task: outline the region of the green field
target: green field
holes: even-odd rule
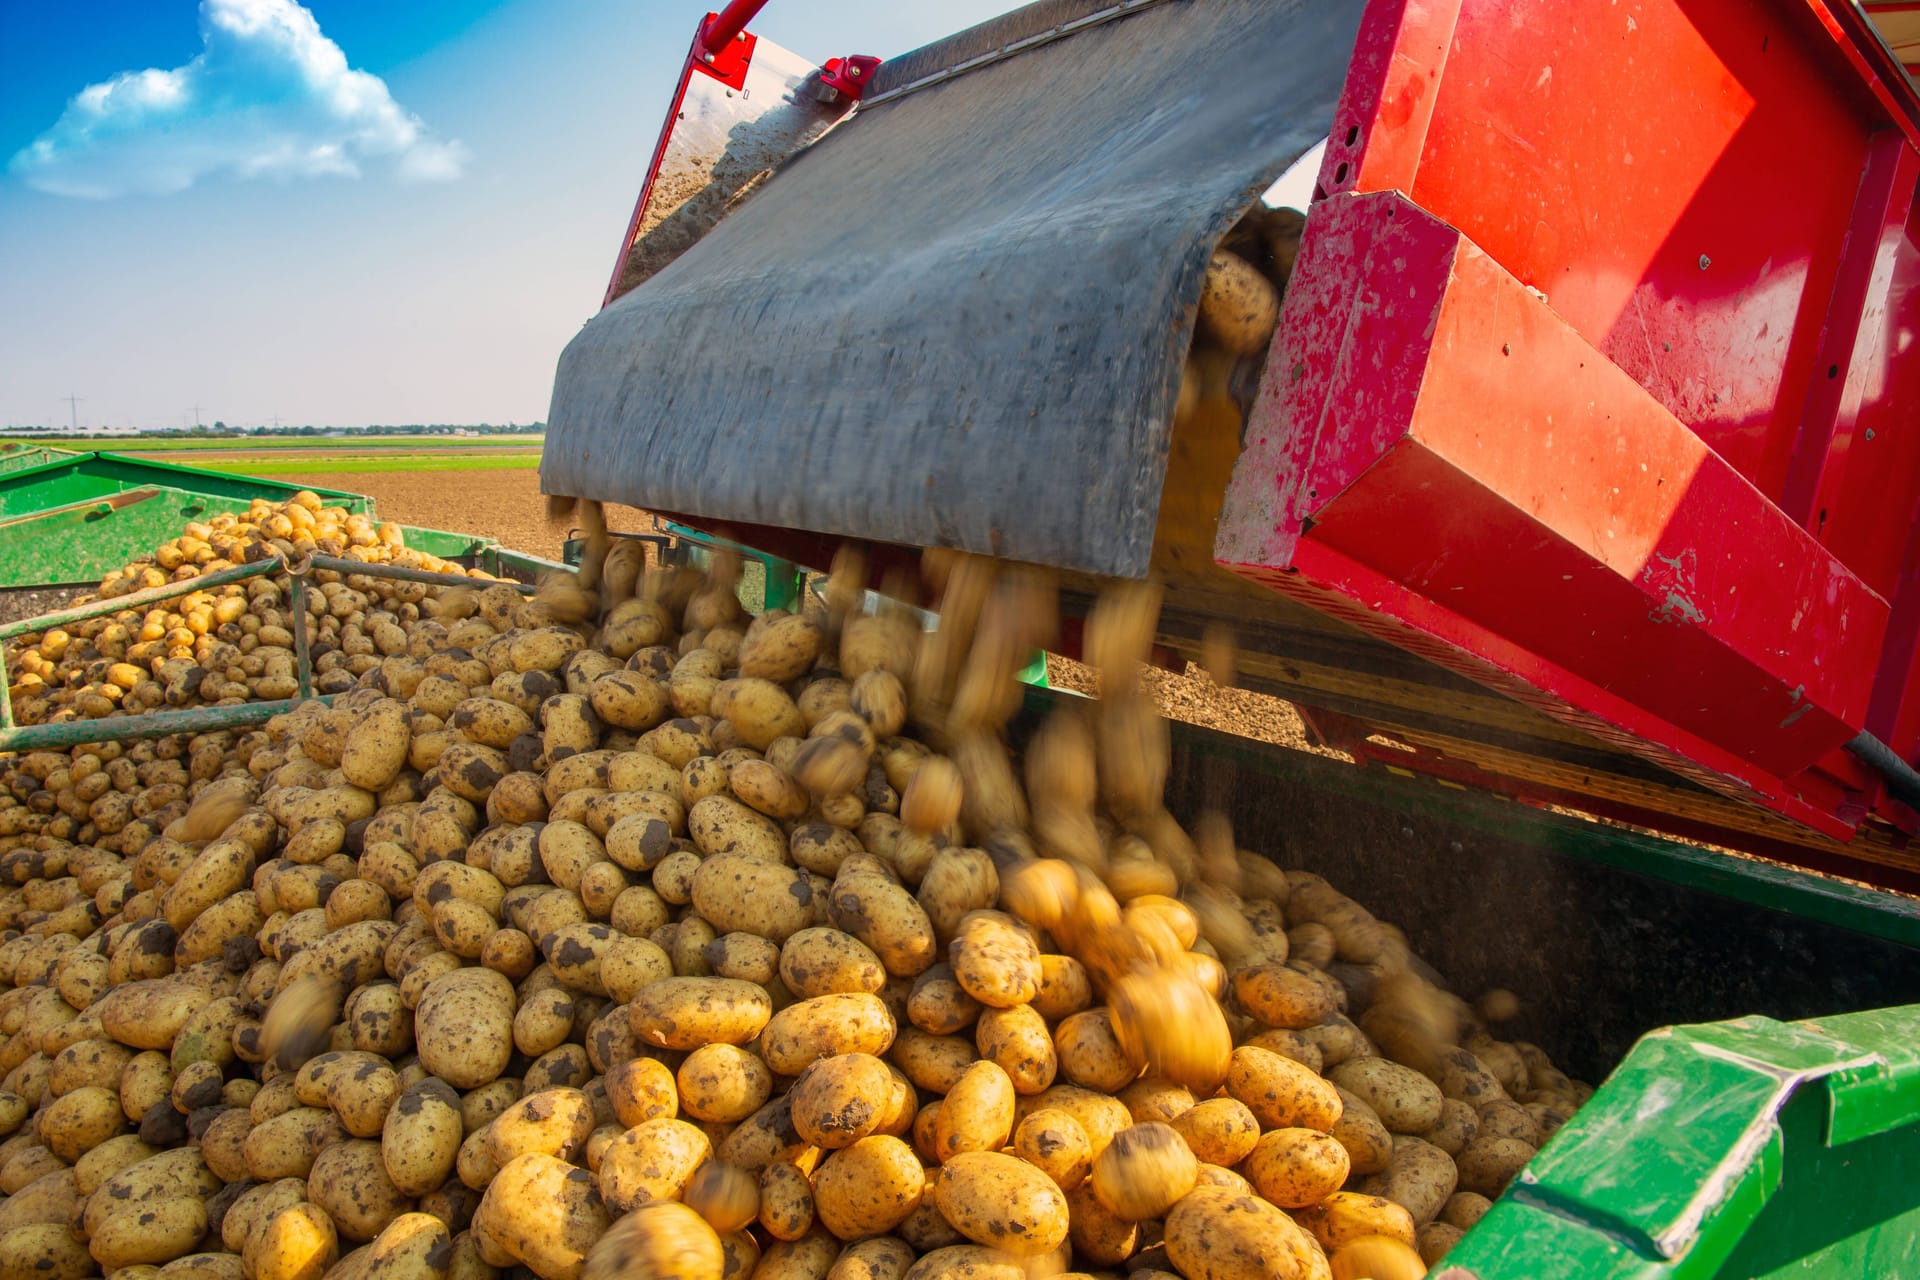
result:
[[[106,438],[49,442],[0,437],[0,448],[13,444],[28,447],[36,444],[76,451],[94,449],[223,473],[269,477],[321,473],[370,473],[531,470],[538,468],[543,437],[536,433],[483,437],[400,436],[216,438]]]
[[[544,437],[536,432],[470,437],[426,436],[419,435],[324,437],[275,436],[271,437],[104,437],[85,439],[51,439],[31,437],[0,437],[0,445],[43,446],[76,451],[95,450],[139,455],[158,453],[215,450],[240,451],[298,451],[308,453],[399,449],[416,451],[479,448],[538,448]]]
[[[521,470],[537,470],[540,460],[538,452],[500,456],[460,456],[449,454],[410,454],[398,456],[376,456],[343,452],[336,453],[269,456],[246,458],[195,459],[192,465],[205,470],[233,474],[272,476],[331,472],[354,473]]]

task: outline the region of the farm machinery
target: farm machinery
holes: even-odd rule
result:
[[[1045,567],[1062,582],[1062,650],[1105,585],[1151,578],[1164,590],[1155,654],[1178,670],[1230,627],[1244,685],[1287,699],[1342,764],[1190,730],[1176,734],[1174,790],[1392,909],[1440,970],[1469,987],[1523,972],[1539,992],[1529,1034],[1609,1080],[1439,1267],[1448,1276],[1910,1275],[1920,1224],[1920,1008],[1920,933],[1920,541],[1920,439],[1912,425],[1920,312],[1920,96],[1862,8],[1839,0],[1043,0],[896,58],[800,59],[748,29],[761,4],[742,0],[699,21],[600,312],[560,358],[540,479],[547,493],[635,505],[778,562],[825,570],[842,544],[863,546],[877,588],[938,547]],[[1241,367],[1227,416],[1186,413],[1181,394],[1216,251],[1278,222],[1261,195],[1319,149],[1298,246],[1268,250],[1285,288],[1271,336]]]

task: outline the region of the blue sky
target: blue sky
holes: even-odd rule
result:
[[[544,418],[556,355],[596,308],[702,0],[312,0],[0,0],[0,301],[0,426],[67,421],[66,394],[78,394],[82,425],[180,426],[200,417],[232,423],[521,422]],[[816,61],[850,52],[894,55],[1013,6],[1005,0],[773,0],[752,30]]]

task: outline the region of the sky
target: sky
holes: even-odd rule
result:
[[[0,0],[0,305],[0,428],[28,424],[173,427],[207,424],[525,423],[544,418],[558,352],[597,308],[681,62],[706,0],[269,0]],[[751,30],[815,61],[846,53],[897,54],[1012,7],[1008,0],[772,0]]]
[[[558,352],[597,309],[684,55],[707,0],[260,0],[0,0],[0,294],[0,426],[78,424],[99,429],[288,424],[527,423],[545,418]],[[772,0],[750,29],[815,62],[848,53],[898,54],[1014,7],[1008,0]]]

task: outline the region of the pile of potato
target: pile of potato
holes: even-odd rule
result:
[[[1047,583],[974,557],[930,556],[923,574],[943,622],[926,634],[905,610],[861,611],[866,573],[852,554],[836,567],[824,613],[744,617],[725,563],[709,578],[642,568],[597,538],[584,575],[527,599],[506,585],[434,590],[388,613],[339,614],[340,636],[398,626],[405,638],[330,666],[355,685],[330,707],[311,702],[257,730],[30,754],[0,763],[0,1194],[0,1279],[488,1280],[506,1269],[551,1280],[1021,1280],[1080,1275],[1141,1280],[1398,1280],[1438,1259],[1587,1095],[1534,1047],[1495,1035],[1514,998],[1493,992],[1472,1007],[1443,990],[1399,934],[1326,882],[1241,850],[1217,814],[1184,827],[1163,809],[1168,733],[1136,681],[1158,608],[1150,589],[1115,592],[1088,622],[1103,698],[1055,710],[1016,761],[1002,735],[1022,700],[1014,672],[1053,629]],[[370,580],[331,584],[373,598]]]
[[[298,691],[287,578],[262,577],[172,598],[148,608],[99,617],[10,642],[5,656],[16,723],[35,724],[139,713],[147,710],[291,698]],[[400,527],[324,504],[316,494],[303,490],[281,505],[256,498],[245,515],[225,513],[186,526],[182,534],[126,568],[108,573],[95,592],[75,603],[116,598],[278,555],[293,563],[309,553],[477,577],[473,570],[406,548]],[[419,584],[369,578],[354,588],[333,581],[309,595],[310,642],[319,692],[342,692],[386,655],[407,651],[408,634],[430,589]]]

